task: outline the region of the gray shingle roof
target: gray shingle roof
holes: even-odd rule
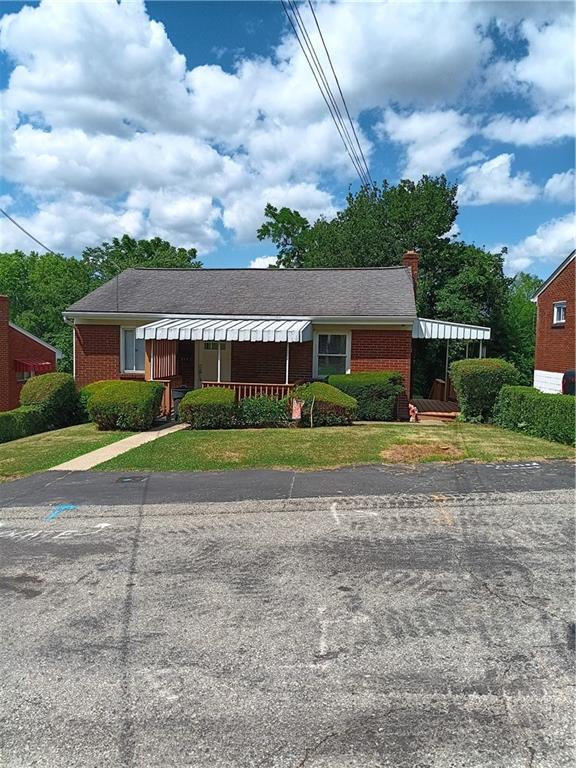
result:
[[[416,317],[416,312],[411,272],[405,267],[364,269],[315,269],[311,270],[231,269],[129,269],[120,274],[117,285],[114,278],[69,307],[70,312],[107,312],[212,315],[278,316],[335,317],[339,316]]]

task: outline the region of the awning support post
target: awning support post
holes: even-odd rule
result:
[[[221,346],[220,342],[217,342],[217,382],[220,383],[221,381]]]
[[[445,372],[445,378],[444,397],[444,401],[447,401],[448,387],[449,363],[449,339],[447,339],[446,344],[446,349]]]
[[[483,358],[483,342],[481,339],[479,342],[479,357],[480,359]]]
[[[289,373],[290,351],[290,342],[287,342],[286,345],[285,371],[285,384],[289,384]]]
[[[469,343],[467,340],[465,347],[465,356],[467,360],[469,356]]]

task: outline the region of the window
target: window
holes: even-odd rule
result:
[[[349,368],[348,361],[348,334],[317,334],[316,361],[316,368],[315,375],[320,376],[327,376],[333,374],[345,374]]]
[[[204,349],[207,350],[218,350],[218,346],[222,350],[226,350],[226,343],[224,342],[216,342],[212,341],[214,342],[204,342]]]
[[[564,324],[566,320],[566,301],[558,302],[553,304],[553,324]]]
[[[122,368],[123,372],[144,372],[145,346],[145,340],[136,338],[135,329],[122,329]]]
[[[33,375],[31,371],[17,371],[16,374],[16,378],[17,382],[24,382],[26,381]]]

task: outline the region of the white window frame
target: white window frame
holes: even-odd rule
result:
[[[144,374],[145,372],[144,368],[142,369],[125,369],[124,365],[125,359],[125,331],[136,331],[136,327],[126,326],[128,327],[121,327],[120,332],[120,372],[127,374]],[[145,361],[146,354],[145,352],[144,357]],[[136,337],[134,337],[134,341],[136,341]],[[136,360],[136,355],[134,355],[134,356]]]
[[[553,325],[564,325],[566,321],[566,301],[553,302]],[[563,308],[563,319],[558,319],[557,316]]]
[[[348,374],[351,372],[351,332],[334,330],[335,331],[315,331],[313,337],[313,377],[318,379],[318,358],[319,336],[324,335],[338,335],[346,337],[346,369],[345,373]]]

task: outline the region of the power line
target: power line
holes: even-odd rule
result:
[[[307,0],[314,19],[325,51],[333,74],[338,87],[339,92],[347,114],[363,163],[367,175],[371,183],[373,184],[368,165],[365,157],[353,122],[345,99],[342,90],[339,79],[334,68],[333,63],[316,15],[311,0]]]
[[[49,248],[40,241],[29,232],[7,213],[4,209],[0,208],[0,212],[18,228],[34,241],[48,252],[54,255],[57,255],[53,250]]]
[[[361,177],[362,182],[365,186],[370,181],[365,171],[360,158],[355,148],[352,138],[344,121],[341,111],[319,58],[301,15],[295,0],[288,0],[304,38],[307,47],[311,55],[337,117],[338,122],[343,133],[345,134],[348,146],[354,157],[354,164]]]
[[[367,185],[369,180],[365,173],[352,143],[335,99],[320,62],[305,28],[304,23],[293,0],[281,0],[283,8],[318,87],[350,159],[363,185]],[[289,7],[294,16],[293,20]]]

